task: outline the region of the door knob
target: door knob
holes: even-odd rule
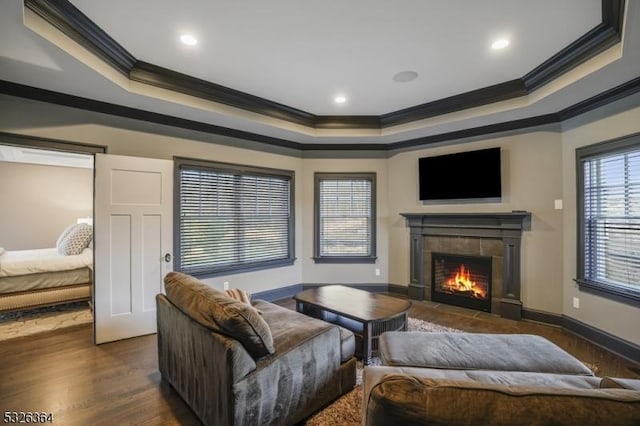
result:
[[[167,263],[171,262],[171,258],[172,258],[170,253],[166,253],[164,256],[164,259],[166,263]]]

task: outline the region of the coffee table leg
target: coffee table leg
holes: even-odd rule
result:
[[[372,355],[372,335],[371,337],[372,329],[372,322],[368,321],[363,323],[363,338],[362,359],[364,365],[368,365],[371,363]]]

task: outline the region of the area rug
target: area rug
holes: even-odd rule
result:
[[[87,301],[34,309],[25,311],[12,312],[0,314],[0,341],[37,334],[42,332],[49,331],[76,325],[92,323],[93,317]]]

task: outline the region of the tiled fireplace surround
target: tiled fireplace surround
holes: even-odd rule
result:
[[[522,232],[530,229],[531,213],[517,211],[504,213],[403,213],[410,231],[410,282],[408,292],[410,298],[420,300],[431,300],[431,252],[437,252],[471,256],[492,256],[492,285],[491,312],[506,318],[517,320],[521,319],[522,304],[520,287],[521,281],[521,244]]]

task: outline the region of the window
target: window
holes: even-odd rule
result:
[[[375,229],[376,213],[375,206],[376,178],[375,173],[315,173],[315,261],[321,263],[374,263],[376,259],[376,246]]]
[[[578,246],[578,275],[577,280],[581,289],[618,300],[635,304],[640,301],[640,136],[632,137],[578,149],[577,154],[579,231]]]
[[[185,273],[198,276],[238,272],[294,264],[293,230],[294,226],[293,203],[293,172],[240,166],[183,159],[176,159],[176,195],[177,251],[176,268]]]

